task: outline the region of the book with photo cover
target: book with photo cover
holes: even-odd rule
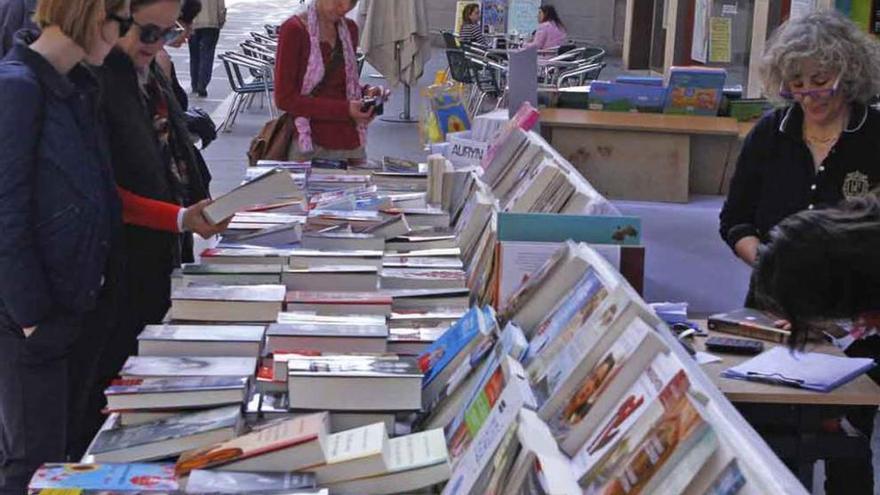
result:
[[[194,408],[239,403],[245,398],[249,379],[244,376],[237,377],[233,376],[195,376],[189,377],[115,379],[104,392],[107,399],[108,410],[160,409],[173,408]]]
[[[372,352],[381,353],[385,352],[388,329],[385,324],[375,325],[354,320],[349,324],[332,322],[327,323],[303,321],[283,324],[279,323],[270,325],[266,334],[267,341],[266,348],[268,352],[275,352],[288,349],[308,349],[324,352]]]
[[[776,318],[761,311],[749,308],[741,308],[727,312],[714,314],[708,317],[707,325],[710,330],[780,343],[784,343],[790,336],[790,332],[775,326]]]
[[[156,377],[232,376],[237,377],[251,377],[255,372],[257,359],[248,357],[166,357],[144,356],[130,356],[119,373],[121,377],[139,377],[143,378]]]
[[[233,438],[240,429],[242,418],[240,405],[233,405],[209,410],[175,416],[154,422],[136,426],[124,427],[99,432],[88,452],[96,462],[135,462],[156,460],[174,457],[188,450],[205,446]]]
[[[324,449],[329,428],[329,415],[325,412],[303,416],[278,422],[245,435],[199,449],[184,453],[177,462],[175,472],[181,477],[195,469],[215,469],[246,472],[260,471],[267,472],[289,472],[325,463]]]
[[[171,316],[173,320],[192,321],[223,321],[236,322],[273,321],[277,313],[283,309],[283,303],[286,293],[285,285],[235,285],[233,286],[191,286],[178,288],[172,293]]]
[[[293,493],[298,490],[308,490],[316,488],[316,481],[313,473],[285,472],[274,473],[260,472],[238,472],[196,469],[189,473],[185,493],[190,494],[266,494]]]
[[[94,464],[60,463],[48,463],[42,465],[32,477],[28,488],[32,492],[40,490],[75,490],[118,492],[116,491],[147,493],[164,492],[175,492],[180,488],[174,474],[174,463]]]

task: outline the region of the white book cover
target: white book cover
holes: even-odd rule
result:
[[[262,342],[263,337],[266,327],[253,325],[179,325],[165,324],[163,325],[147,325],[139,336],[137,340],[177,341],[200,342]]]
[[[250,376],[254,375],[257,363],[257,358],[231,357],[168,357],[130,356],[119,373],[124,377],[164,377],[187,376]]]

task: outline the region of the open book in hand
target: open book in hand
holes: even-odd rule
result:
[[[874,367],[873,359],[841,357],[822,353],[802,353],[779,346],[771,349],[739,365],[725,370],[721,375],[730,378],[770,383],[824,392],[828,392],[850,381]]]

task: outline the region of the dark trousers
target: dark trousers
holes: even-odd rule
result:
[[[23,494],[34,471],[44,462],[59,462],[78,459],[84,449],[77,444],[88,434],[81,429],[85,419],[87,400],[96,383],[97,359],[107,339],[107,328],[97,323],[92,314],[82,315],[59,312],[44,319],[31,337],[26,339],[20,327],[0,307],[0,494]]]
[[[190,62],[191,88],[194,92],[205,92],[212,76],[215,52],[216,47],[219,37],[220,29],[216,28],[202,28],[194,30],[189,40]]]

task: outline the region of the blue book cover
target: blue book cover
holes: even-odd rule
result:
[[[703,67],[672,67],[670,71],[666,99],[664,106],[664,113],[712,116],[717,115],[727,74],[724,69]]]
[[[633,84],[621,82],[595,81],[590,85],[589,106],[590,110],[614,111],[648,113],[658,113],[662,112],[666,94],[666,87],[642,84]]]
[[[563,242],[567,240],[597,244],[641,245],[641,219],[637,217],[618,216],[568,215],[533,213],[507,213],[503,212],[498,214],[498,241],[551,242]]]
[[[175,476],[173,463],[96,464],[95,464],[52,463],[41,466],[31,480],[29,488],[33,490],[74,488],[85,490],[118,491],[158,492],[175,491],[179,489]]]
[[[486,326],[485,317],[494,317],[490,308],[473,307],[423,352],[418,359],[419,366],[424,374],[423,387],[429,385],[458,354],[479,334],[485,331]]]

